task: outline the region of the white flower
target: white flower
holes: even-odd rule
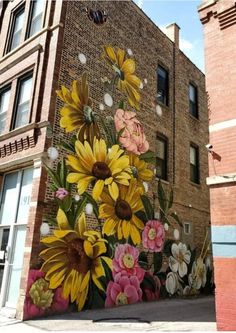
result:
[[[186,245],[180,242],[178,245],[175,243],[172,244],[171,251],[173,256],[170,256],[169,259],[169,266],[173,272],[177,273],[178,272],[181,278],[187,274],[187,264],[189,264],[191,255],[190,251],[188,250],[187,249]]]
[[[145,77],[144,82],[146,85],[148,82],[148,81]]]
[[[162,113],[162,109],[160,105],[156,105],[156,114],[161,117],[163,112]]]
[[[49,223],[45,223],[45,222],[41,224],[40,228],[40,232],[42,236],[45,236],[49,234],[50,232],[50,228],[48,224]]]
[[[104,101],[107,106],[110,107],[113,105],[113,100],[112,96],[108,93],[105,93],[104,96]]]
[[[166,231],[170,230],[169,229],[169,226],[166,222],[164,225],[165,232]]]
[[[205,286],[206,282],[206,266],[203,262],[202,258],[200,257],[196,260],[198,261],[194,261],[192,268],[191,274],[189,274],[189,278],[188,276],[190,286],[195,289],[200,289],[200,288]]]
[[[183,290],[183,295],[186,296],[190,295],[191,288],[189,287],[191,286],[185,286],[185,288]]]
[[[143,182],[143,187],[144,185],[145,192],[148,192],[149,187],[147,182]]]
[[[102,111],[105,109],[104,104],[100,103],[99,105],[99,109]]]
[[[59,155],[58,150],[54,147],[49,147],[47,151],[47,152],[49,159],[53,161],[57,159]]]
[[[78,194],[77,193],[74,197],[75,201],[77,201],[77,203],[80,199],[80,195]]]
[[[174,229],[174,230],[173,234],[175,239],[178,240],[179,240],[180,236],[179,230],[178,229]]]
[[[140,83],[140,89],[143,89],[144,86],[142,80]]]
[[[133,56],[133,53],[131,49],[129,48],[128,47],[127,52],[129,56]]]
[[[87,61],[86,57],[83,53],[79,53],[78,58],[81,63],[81,64],[85,65]]]
[[[173,295],[178,291],[179,287],[178,275],[175,273],[171,272],[170,271],[167,275],[165,286],[168,293],[172,295]]]
[[[85,209],[86,214],[91,215],[93,212],[93,205],[91,203],[87,203],[89,204],[86,204]]]

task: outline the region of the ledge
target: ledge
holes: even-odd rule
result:
[[[235,173],[225,174],[220,175],[212,176],[206,178],[206,183],[208,186],[220,184],[236,182],[236,170]]]
[[[37,123],[31,123],[24,126],[18,128],[7,133],[0,135],[0,145],[1,143],[1,142],[8,139],[18,135],[24,133],[28,131],[37,128],[41,128],[46,127],[51,124],[49,123],[51,122],[45,121]]]

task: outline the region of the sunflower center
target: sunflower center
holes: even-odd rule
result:
[[[131,220],[132,216],[132,211],[130,206],[125,200],[119,199],[116,201],[115,208],[115,212],[118,218],[123,220],[127,220],[127,221]]]
[[[156,236],[156,230],[154,228],[150,228],[149,232],[148,233],[148,237],[150,240],[154,240]]]
[[[126,254],[123,256],[123,260],[122,260],[125,267],[130,269],[131,268],[135,267],[134,266],[134,259],[132,255],[130,254]]]
[[[118,75],[120,80],[124,81],[125,78],[123,70],[122,72],[121,69],[117,66],[119,65],[114,65],[112,66],[114,70]]]
[[[90,269],[92,265],[92,259],[89,258],[86,254],[84,250],[83,244],[83,240],[79,239],[75,239],[69,243],[68,252],[67,252],[70,263],[71,268],[72,268],[82,273],[87,273]]]
[[[110,177],[111,177],[112,174],[110,169],[105,162],[96,162],[93,166],[92,170],[92,174],[98,179],[100,179],[104,180]]]
[[[85,105],[83,109],[84,113],[85,121],[86,123],[91,124],[94,120],[94,115],[91,107],[87,105]]]
[[[138,170],[135,166],[131,166],[131,170],[134,177],[134,178],[138,178]]]
[[[128,299],[125,293],[120,292],[117,296],[116,299],[116,305],[124,305],[128,304]]]

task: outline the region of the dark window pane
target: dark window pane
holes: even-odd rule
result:
[[[30,27],[28,37],[29,37],[40,31],[42,27],[43,14],[44,4],[44,0],[35,0],[37,1],[32,1],[32,12],[30,20]]]
[[[23,79],[19,82],[18,91],[18,95],[15,114],[16,114],[15,119],[14,128],[17,128],[25,125],[28,123],[29,113],[30,100],[31,96],[32,84],[32,75],[24,79]]]
[[[190,146],[190,180],[195,183],[199,183],[199,157],[198,148],[193,146]]]
[[[194,86],[190,84],[189,87],[189,110],[190,114],[196,118],[198,118],[198,105],[197,92],[197,88]]]
[[[156,168],[156,176],[161,179],[166,180],[167,180],[167,139],[166,139],[162,137],[157,137],[157,149]]]
[[[157,73],[158,77],[157,79],[158,81],[157,96],[158,101],[162,102],[163,104],[168,105],[168,73],[165,69],[160,66],[158,66],[158,70]]]
[[[13,24],[11,36],[8,50],[10,51],[14,49],[20,44],[21,36],[24,20],[24,8],[21,8],[21,9],[14,13],[13,20]]]
[[[10,97],[10,88],[6,89],[1,91],[3,92],[0,92],[0,133],[1,135],[4,131],[6,122],[7,113],[9,105]]]

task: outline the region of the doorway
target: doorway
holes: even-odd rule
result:
[[[23,260],[26,233],[31,197],[33,174],[33,168],[28,168],[4,175],[0,205],[0,307],[6,307],[15,309],[18,301]]]

